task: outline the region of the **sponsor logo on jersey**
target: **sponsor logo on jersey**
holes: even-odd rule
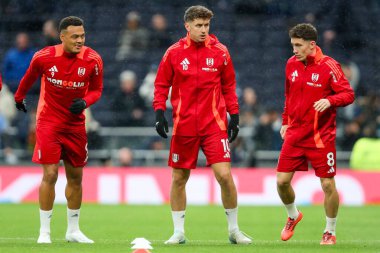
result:
[[[226,152],[223,158],[230,158],[230,153],[228,152]]]
[[[214,59],[212,58],[206,58],[206,64],[208,67],[212,67],[214,64]]]
[[[317,82],[319,77],[319,74],[315,73],[312,73],[312,77],[311,77],[313,82]]]
[[[51,76],[54,77],[56,71],[57,73],[58,71],[58,70],[56,66],[55,65],[48,70],[51,72]]]
[[[298,77],[298,73],[296,69],[291,75],[292,77],[292,82],[294,82],[296,77]]]
[[[85,82],[65,81],[67,80],[54,79],[54,78],[47,77],[47,81],[48,81],[54,85],[54,86],[63,88],[78,88],[83,87],[85,86]]]
[[[219,70],[217,68],[213,68],[203,67],[202,70],[208,72],[216,72]]]
[[[322,87],[322,84],[318,84],[310,82],[307,82],[306,84],[313,87]]]
[[[78,76],[81,77],[85,75],[86,69],[83,67],[78,67]]]
[[[175,163],[179,161],[179,155],[175,153],[173,153],[172,156],[172,161]]]
[[[190,65],[190,63],[188,59],[186,58],[180,63],[182,66],[183,70],[188,70],[188,65]]]

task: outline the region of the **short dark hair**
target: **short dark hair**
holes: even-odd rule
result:
[[[289,32],[289,37],[292,38],[300,38],[309,41],[317,41],[318,37],[318,33],[316,28],[312,25],[308,23],[300,23],[302,24],[298,24],[290,29]]]
[[[205,7],[200,5],[195,5],[197,6],[192,6],[186,9],[184,16],[184,20],[185,22],[189,22],[194,20],[197,19],[211,19],[213,16],[214,15],[212,11]]]
[[[84,21],[80,18],[75,16],[69,16],[62,19],[59,24],[59,32],[63,31],[61,30],[66,30],[68,26],[82,26],[84,25]]]

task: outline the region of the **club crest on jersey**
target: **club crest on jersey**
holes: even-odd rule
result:
[[[86,69],[83,67],[79,67],[78,70],[78,76],[82,77],[83,75],[84,77],[85,73]]]
[[[315,73],[312,73],[312,80],[313,82],[317,82],[319,77],[319,74]]]
[[[214,64],[214,59],[212,58],[206,58],[206,64],[208,67],[212,67]]]
[[[173,153],[172,156],[172,161],[175,163],[179,161],[179,155],[175,153]]]

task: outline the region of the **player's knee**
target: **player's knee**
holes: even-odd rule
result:
[[[188,177],[184,176],[177,175],[173,175],[172,180],[172,184],[176,186],[177,187],[185,187],[186,184],[188,180]]]
[[[224,172],[218,173],[216,176],[216,178],[219,183],[219,184],[224,185],[230,183],[232,181],[232,177],[230,171],[226,171]]]
[[[288,180],[283,179],[279,178],[277,178],[277,187],[281,189],[290,187],[290,181]]]
[[[43,181],[46,183],[51,184],[55,184],[58,178],[58,172],[54,171],[49,171],[45,173],[44,173],[43,177]]]
[[[323,180],[321,186],[322,184],[322,188],[325,194],[326,193],[331,193],[335,191],[336,190],[335,187],[334,181],[330,180]]]
[[[82,182],[82,176],[80,175],[71,175],[67,177],[67,182],[72,185],[75,185],[80,186]]]

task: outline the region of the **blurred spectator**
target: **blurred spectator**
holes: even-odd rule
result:
[[[145,76],[141,86],[140,85],[139,91],[139,95],[144,99],[146,106],[151,107],[154,95],[154,83],[157,73],[157,64],[152,64],[146,76]]]
[[[255,123],[256,119],[258,116],[260,112],[260,107],[258,103],[256,91],[251,87],[245,87],[243,91],[243,95],[241,104],[240,109],[240,125],[248,127],[248,126],[252,127]]]
[[[167,30],[167,21],[165,16],[161,14],[156,14],[152,16],[151,24],[152,28],[152,29],[150,33],[150,37],[149,41],[150,45],[150,48],[154,50],[158,50],[163,51],[159,53],[162,54],[173,42],[170,36],[170,34]]]
[[[17,89],[19,83],[21,79],[25,73],[34,54],[35,50],[30,47],[29,37],[27,33],[22,32],[17,34],[15,44],[16,42],[16,46],[10,49],[6,52],[5,57],[3,63],[3,77],[4,81],[8,84],[10,90],[14,93]]]
[[[278,112],[272,109],[270,109],[264,113],[260,116],[259,123],[256,128],[255,135],[253,136],[255,143],[256,150],[281,150],[282,140],[280,134],[281,122],[281,118]]]
[[[340,143],[341,150],[346,151],[351,151],[354,145],[359,138],[361,138],[361,132],[360,125],[355,121],[353,121],[346,124],[345,123],[342,141]]]
[[[149,34],[148,30],[140,26],[140,17],[139,13],[135,11],[132,11],[127,14],[126,19],[126,25],[120,36],[119,41],[119,47],[116,56],[116,60],[120,61],[124,60],[133,59],[139,59],[143,57],[145,52],[148,47]]]
[[[118,153],[118,166],[123,167],[129,167],[133,166],[133,154],[131,150],[132,149],[126,148],[128,147],[124,147],[120,149]]]
[[[127,70],[120,74],[120,90],[115,94],[111,109],[113,110],[115,117],[115,122],[117,126],[143,126],[144,124],[146,107],[144,101],[140,96],[137,91],[136,86],[136,75],[133,71]]]
[[[99,122],[94,119],[92,115],[90,107],[85,110],[85,125],[88,141],[88,149],[102,149],[103,147],[103,142],[102,138],[99,133],[100,129],[100,126]]]
[[[55,20],[49,19],[43,24],[43,32],[44,42],[44,46],[51,46],[56,45],[61,43],[59,36],[57,24]]]

